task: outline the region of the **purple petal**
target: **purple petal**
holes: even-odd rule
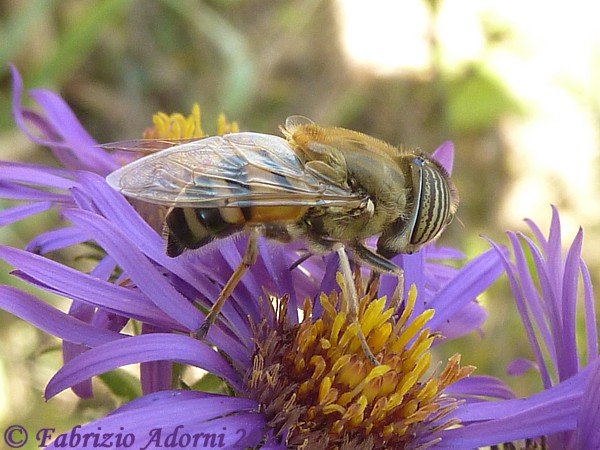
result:
[[[246,251],[248,238],[242,234],[235,237],[230,241],[232,245],[226,246],[220,246],[219,250],[226,263],[226,273],[228,279],[230,275],[239,265]],[[236,288],[240,297],[245,298],[257,298],[263,294],[261,281],[254,271],[250,271],[245,274]],[[259,242],[264,241],[264,239],[259,238]]]
[[[561,340],[564,348],[564,353],[559,361],[559,368],[560,379],[566,379],[578,372],[579,368],[576,335],[576,316],[577,296],[579,276],[579,266],[583,237],[583,231],[581,227],[567,253],[564,266],[564,271],[562,287],[562,319],[563,323]]]
[[[127,274],[134,283],[150,300],[170,317],[183,325],[189,330],[194,331],[198,329],[202,321],[200,312],[169,283],[156,268],[124,234],[121,229],[117,228],[114,224],[103,218],[86,211],[76,210],[65,211],[65,216],[80,228],[89,233],[90,238],[96,240]]]
[[[425,273],[426,263],[424,250],[413,254],[399,254],[391,260],[404,270],[404,299],[408,293],[408,288],[414,284],[417,290],[417,300],[415,304],[413,312],[409,320],[413,319],[420,314],[426,309],[430,307],[429,302],[430,298],[426,295],[426,278]],[[378,292],[379,296],[386,295],[388,299],[391,299],[397,284],[397,277],[388,275],[382,277],[380,288]]]
[[[88,240],[88,235],[76,227],[67,227],[59,229],[45,232],[37,236],[29,242],[26,248],[27,251],[42,254],[79,244]]]
[[[500,247],[490,239],[486,238],[495,251],[496,250],[505,269],[510,286],[525,329],[526,334],[539,368],[544,386],[547,389],[551,387],[552,383],[548,369],[544,359],[540,345],[536,337],[535,332],[527,311],[527,302],[518,283],[516,272],[502,248]],[[513,244],[513,248],[516,254],[520,247]],[[509,238],[515,235],[509,234]]]
[[[524,220],[527,224],[531,230],[535,238],[543,252],[547,254],[548,248],[548,242],[544,234],[535,222],[530,219],[526,218]]]
[[[98,430],[115,435],[119,433],[132,435],[135,443],[134,448],[154,449],[167,447],[176,449],[191,448],[207,448],[211,447],[233,449],[259,446],[263,437],[266,419],[262,414],[255,412],[259,409],[256,402],[246,399],[189,391],[165,391],[148,395],[135,400],[113,412],[109,416],[73,430],[73,434],[84,435],[88,433],[98,433]],[[193,435],[198,434],[201,438],[196,445],[179,440],[184,434]],[[64,448],[55,442],[46,448]],[[171,444],[165,440],[170,436],[175,442]]]
[[[469,376],[471,377],[464,378],[448,386],[444,391],[447,394],[451,394],[465,396],[489,397],[493,398],[506,400],[515,398],[515,394],[511,390],[504,382],[496,378],[488,376]]]
[[[151,361],[140,364],[140,380],[142,388],[142,392],[145,394],[161,391],[171,388],[172,384],[171,380],[173,371],[173,364],[168,361]]]
[[[250,336],[249,324],[247,318],[249,316],[256,318],[261,316],[260,308],[257,301],[259,297],[264,297],[261,283],[257,278],[254,270],[246,272],[234,290],[232,296],[235,302],[230,300],[225,303],[222,311],[223,313],[222,322],[228,324],[228,328],[239,336],[243,335]],[[222,257],[225,264],[222,268],[221,274],[227,281],[242,260],[246,245],[247,240],[245,237],[239,241],[239,249],[236,240],[230,240],[219,246],[218,252]]]
[[[562,251],[561,228],[559,214],[557,208],[552,204],[552,216],[549,234],[547,251],[545,255],[549,272],[548,276],[552,280],[557,280],[557,282],[563,278],[562,269]]]
[[[238,375],[216,351],[206,344],[187,336],[172,334],[156,333],[130,337],[119,340],[118,345],[105,344],[94,348],[80,355],[63,366],[48,383],[45,394],[46,398],[50,398],[72,385],[91,377],[125,365],[153,361],[168,361],[191,365],[204,369],[227,381],[235,388],[239,390],[243,389]]]
[[[587,345],[587,359],[588,363],[595,359],[598,354],[598,333],[596,320],[594,296],[590,274],[586,265],[583,261],[580,261],[580,268],[582,276],[584,292],[585,325],[586,329]]]
[[[94,174],[86,172],[79,172],[78,177],[82,183],[84,192],[93,200],[96,209],[113,224],[118,228],[127,231],[128,239],[140,250],[150,258],[210,298],[216,298],[219,293],[219,288],[203,274],[194,269],[193,265],[189,264],[185,257],[175,258],[168,257],[165,252],[163,239],[142,219],[122,195],[113,190],[104,179]]]
[[[339,269],[339,259],[336,253],[331,253],[322,257],[325,265],[325,272],[321,280],[319,291],[324,293],[328,295],[334,290],[339,291],[339,287],[336,280],[336,274]]]
[[[8,166],[0,166],[0,178],[4,181],[8,180],[22,183],[59,189],[67,190],[77,184],[75,181],[51,174],[42,167],[22,166],[6,165]]]
[[[129,318],[123,316],[112,312],[101,309],[98,309],[94,314],[93,318],[91,322],[94,326],[112,330],[115,331],[121,331],[129,321]]]
[[[90,271],[90,275],[96,278],[103,280],[109,280],[112,274],[116,268],[116,265],[113,259],[108,255],[101,259],[95,267]]]
[[[90,172],[81,171],[77,173],[77,177],[81,184],[83,194],[89,197],[93,202],[97,210],[114,224],[119,227],[125,228],[131,233],[132,239],[145,253],[155,253],[160,256],[164,255],[164,244],[162,238],[144,221],[123,196],[110,187],[103,178]]]
[[[67,341],[63,341],[62,346],[63,360],[63,364],[66,363],[85,351],[89,350],[89,347],[79,344],[75,344]],[[88,399],[93,397],[92,379],[88,379],[71,386],[71,389],[77,396],[83,399]]]
[[[472,300],[472,302],[465,304],[459,312],[451,317],[445,322],[440,324],[439,330],[445,339],[454,339],[468,334],[475,330],[479,330],[488,317],[488,313],[486,309],[481,306],[478,302]]]
[[[0,198],[19,200],[44,201],[67,203],[72,203],[70,195],[60,194],[45,191],[33,188],[16,183],[0,181]]]
[[[40,173],[40,176],[50,175],[67,180],[71,180],[74,178],[74,174],[72,170],[67,169],[60,167],[53,167],[44,165],[40,165],[32,163],[11,161],[0,161],[0,167],[7,170],[11,168],[20,169],[25,169],[37,171]],[[38,179],[38,182],[34,184],[40,184]],[[60,181],[56,181],[56,183],[60,183]]]
[[[96,206],[92,195],[85,191],[83,187],[80,188],[76,187],[71,190],[72,198],[78,208],[87,211],[93,212],[97,214],[100,214]],[[77,173],[82,173],[81,171]]]
[[[260,258],[265,267],[270,279],[275,285],[275,287],[280,295],[287,294],[291,297],[288,309],[288,313],[293,313],[290,319],[298,318],[295,312],[298,307],[295,290],[292,279],[292,275],[289,269],[291,265],[287,257],[288,253],[284,249],[283,245],[272,244],[261,240],[259,244],[260,248]]]
[[[444,446],[451,448],[469,448],[490,445],[522,439],[554,434],[563,431],[574,430],[577,426],[577,416],[585,382],[589,375],[588,370],[584,370],[565,382],[528,398],[490,402],[468,403],[460,406],[456,413],[457,418],[463,423],[464,427],[443,431],[441,435]]]
[[[432,244],[430,244],[425,247],[425,251],[427,252],[427,260],[461,260],[465,259],[464,253],[459,250],[452,247],[442,246],[438,246],[435,242]]]
[[[498,264],[499,260],[497,253],[492,249],[480,255],[472,260],[459,270],[455,278],[439,291],[435,297],[431,300],[427,306],[436,310],[436,312],[433,318],[428,322],[428,326],[433,330],[437,330],[444,322],[456,314],[467,304],[471,302],[486,289],[499,277],[502,272],[502,265]]]
[[[93,347],[124,337],[124,335],[103,329],[99,329],[72,317],[50,306],[31,295],[9,286],[0,286],[0,308],[30,323],[43,331],[67,341]]]
[[[451,448],[470,448],[496,444],[556,433],[563,431],[573,430],[576,426],[575,416],[578,410],[579,396],[574,395],[558,398],[553,398],[543,403],[530,406],[523,402],[519,412],[495,420],[467,425],[462,428],[441,433],[442,442]],[[516,400],[506,400],[495,406],[499,408],[509,402],[519,402],[523,399]],[[474,407],[482,405],[482,403],[470,403],[465,407]]]
[[[533,361],[521,358],[519,358],[510,362],[506,370],[508,375],[513,376],[520,376],[529,370],[533,369],[534,370],[539,371],[538,365]]]
[[[512,415],[521,413],[524,411],[546,405],[555,401],[568,398],[574,401],[573,407],[577,408],[590,370],[589,368],[585,368],[573,377],[550,388],[525,398],[521,398],[499,402],[485,402],[459,409],[457,416],[463,423],[478,422],[506,418]],[[569,417],[569,419],[573,419],[573,423],[575,423],[575,417]],[[545,433],[541,433],[533,436],[538,436]]]
[[[59,134],[63,141],[69,145],[77,154],[81,168],[86,168],[102,175],[105,175],[117,169],[118,165],[105,150],[101,148],[85,130],[64,100],[53,92],[45,90],[36,89],[29,92],[30,96],[37,101],[44,111],[46,119],[52,128]]]
[[[32,90],[29,95],[39,103],[45,113],[45,117],[33,112],[26,110],[21,106],[22,87],[22,80],[16,68],[11,65],[11,71],[13,82],[13,96],[12,103],[13,115],[17,124],[32,141],[51,147],[59,160],[68,168],[84,168],[105,175],[116,169],[118,165],[107,152],[100,148],[84,129],[66,103],[55,93],[45,90]],[[29,131],[28,122],[37,128],[42,134],[42,139]]]
[[[80,167],[79,160],[66,143],[60,141],[60,137],[56,131],[46,119],[46,118],[39,114],[22,107],[21,103],[22,89],[22,80],[18,72],[14,66],[11,66],[11,72],[13,81],[12,100],[12,108],[13,116],[17,125],[26,136],[33,142],[43,146],[51,147],[55,157],[61,162],[64,167],[74,169]],[[39,136],[30,131],[30,125],[38,130]]]
[[[0,257],[33,279],[39,281],[39,285],[49,290],[91,305],[107,309],[115,313],[139,320],[157,324],[174,329],[183,330],[176,322],[170,320],[144,296],[140,293],[90,276],[41,256],[7,246],[0,246]]]
[[[539,250],[531,240],[523,235],[519,235],[525,242],[531,253],[536,270],[541,291],[544,302],[544,316],[535,320],[546,320],[550,324],[551,340],[546,343],[551,356],[555,358],[553,361],[555,367],[560,367],[559,362],[565,353],[565,343],[562,342],[563,331],[561,295],[562,289],[562,272],[561,279],[551,278],[550,274],[560,272],[549,267],[549,263],[545,263]],[[550,241],[549,245],[553,245]]]
[[[404,276],[405,294],[409,291],[405,288],[414,284],[417,289],[417,301],[412,316],[413,318],[431,306],[430,302],[444,286],[450,283],[458,273],[458,269],[436,262],[437,259],[461,259],[465,257],[459,252],[449,248],[439,248],[434,244],[426,246],[423,250],[411,255],[398,255],[391,260],[404,270]],[[378,295],[391,298],[397,285],[396,276],[382,275]],[[474,317],[475,323],[470,329],[477,327],[477,321],[486,312],[482,310],[477,313],[477,318]],[[459,330],[452,330],[453,335]]]
[[[529,265],[520,242],[514,233],[509,232],[507,235],[511,243],[517,271],[512,274],[518,282],[525,297],[514,292],[516,304],[518,310],[522,321],[528,333],[528,337],[530,341],[530,345],[534,346],[532,339],[537,342],[536,334],[534,331],[531,319],[537,328],[543,342],[550,353],[550,357],[555,364],[556,360],[556,355],[554,346],[552,344],[552,334],[546,319],[546,308],[542,303],[542,298],[540,297],[529,269]],[[506,270],[512,270],[512,265],[508,264],[509,269]]]
[[[36,203],[21,205],[13,207],[0,211],[0,226],[4,226],[18,221],[49,209],[54,205],[50,202],[36,202]]]
[[[454,144],[450,141],[445,141],[432,153],[432,157],[440,163],[448,172],[450,174],[452,173],[454,157]]]
[[[145,394],[171,389],[172,385],[173,364],[169,361],[151,361],[140,364],[140,380],[142,388],[142,392]],[[160,333],[161,331],[152,326],[143,323],[142,328],[142,334]]]
[[[51,91],[40,89],[34,89],[29,92],[29,96],[35,100],[42,108],[46,115],[46,119],[53,129],[59,131],[64,140],[68,142],[76,142],[83,146],[87,146],[97,148],[95,140],[87,133],[69,107],[60,96]],[[100,161],[89,160],[90,162],[99,163]],[[114,162],[111,166],[114,166]]]
[[[600,360],[596,359],[591,365],[591,373],[587,380],[583,396],[578,415],[577,440],[576,448],[581,449],[596,449],[600,448]]]
[[[24,134],[28,136],[30,140],[37,142],[37,137],[30,133],[29,129],[28,129],[21,105],[21,100],[23,88],[22,78],[15,66],[11,65],[10,68],[13,82],[12,89],[12,110],[15,121]]]
[[[220,398],[224,396],[200,391],[186,390],[175,390],[169,389],[164,391],[147,394],[133,400],[119,407],[110,413],[108,417],[116,416],[123,413],[139,410],[148,410],[150,407],[159,409],[161,405],[180,404],[184,404],[184,402],[189,400],[210,399],[216,397]],[[248,399],[239,399],[243,401],[239,406],[240,411],[246,406],[250,406]]]

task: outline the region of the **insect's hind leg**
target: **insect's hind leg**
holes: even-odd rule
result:
[[[359,307],[358,302],[358,297],[353,279],[352,272],[347,254],[345,248],[341,243],[334,246],[339,258],[339,267],[344,280],[347,294],[349,296],[348,307],[348,316],[351,322],[358,324],[358,329],[357,336],[364,352],[368,359],[375,365],[379,365],[379,363],[373,354],[366,340],[358,319],[358,311]]]
[[[236,268],[231,276],[221,291],[217,299],[214,303],[206,316],[204,321],[196,333],[197,338],[204,339],[210,328],[214,323],[225,302],[239,282],[242,277],[249,267],[255,263],[258,255],[258,238],[260,235],[260,231],[258,227],[252,227],[250,232],[245,252],[241,262]]]

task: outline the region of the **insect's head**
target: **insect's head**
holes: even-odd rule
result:
[[[434,160],[421,156],[416,156],[412,162],[414,202],[414,221],[411,228],[410,245],[420,246],[424,245],[436,238],[452,220],[458,205],[458,194],[446,170]]]
[[[378,250],[382,255],[390,257],[399,253],[413,253],[436,238],[452,221],[457,209],[459,200],[457,191],[447,171],[436,161],[423,154],[418,153],[408,156],[403,156],[403,165],[410,176],[409,187],[410,193],[407,204],[409,208],[409,213],[383,233],[378,243]]]

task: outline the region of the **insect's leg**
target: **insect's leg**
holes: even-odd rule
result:
[[[388,273],[396,275],[398,282],[397,286],[390,301],[389,306],[391,308],[397,309],[403,300],[404,288],[404,270],[388,259],[376,253],[359,243],[352,247],[353,253],[361,262],[371,267],[374,271],[371,275],[368,285],[368,287],[379,278],[379,273]]]
[[[313,256],[313,254],[309,252],[308,252],[301,256],[290,266],[289,271],[291,271],[293,270],[304,262],[312,256]]]
[[[359,322],[358,319],[358,298],[355,285],[354,284],[348,257],[345,248],[342,244],[336,244],[335,249],[339,258],[339,267],[346,286],[346,290],[349,296],[348,309],[348,316],[351,322],[358,324],[358,332],[357,336],[361,344],[362,349],[369,360],[375,365],[379,365],[379,363],[373,354],[367,342]]]
[[[389,308],[391,308],[396,311],[402,303],[404,295],[404,271],[402,270],[397,274],[397,285],[395,289],[389,304]]]
[[[397,279],[397,285],[393,293],[389,303],[388,308],[393,308],[391,309],[397,310],[401,304],[403,300],[404,292],[404,271],[399,271],[401,272],[396,273]],[[370,277],[367,284],[366,292],[376,291],[380,278],[380,273],[374,270],[372,270]]]
[[[197,331],[196,336],[200,339],[204,339],[211,326],[215,321],[222,307],[226,300],[231,294],[248,268],[255,263],[258,255],[258,238],[260,234],[258,227],[252,227],[250,232],[245,253],[242,260],[233,273],[221,291],[217,299],[207,314],[203,323]]]
[[[372,269],[371,268],[371,272],[366,288],[366,292],[370,292],[378,288],[380,279],[380,273]]]

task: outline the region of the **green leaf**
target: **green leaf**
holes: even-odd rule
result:
[[[130,401],[141,396],[140,380],[127,372],[121,369],[116,370],[110,371],[99,375],[99,377],[113,394],[120,399],[124,401]]]
[[[201,378],[193,384],[190,388],[197,391],[207,392],[211,393],[228,394],[229,390],[226,383],[218,377],[210,373],[207,373]]]
[[[470,68],[455,78],[447,81],[448,100],[448,116],[452,128],[457,131],[475,131],[495,127],[501,117],[512,113],[517,114],[521,113],[521,108],[518,103],[498,78],[478,68]]]

